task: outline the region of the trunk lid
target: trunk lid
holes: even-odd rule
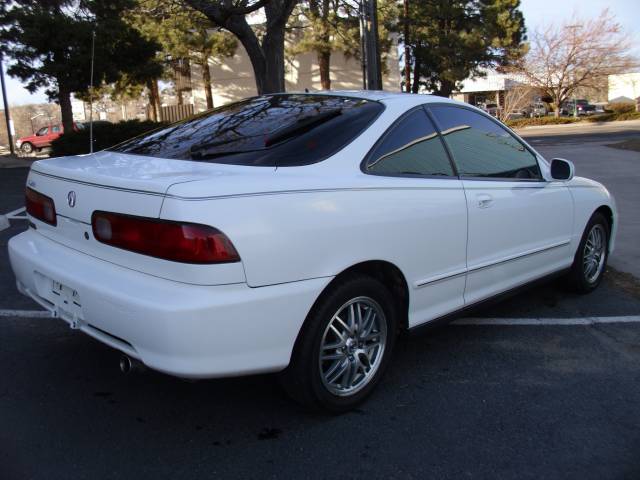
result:
[[[244,273],[240,263],[205,265],[183,264],[137,254],[100,243],[94,238],[91,223],[92,212],[100,210],[152,218],[159,218],[166,192],[172,185],[225,175],[217,165],[178,160],[171,160],[131,155],[104,151],[92,155],[57,158],[34,162],[26,182],[29,187],[53,199],[57,215],[57,227],[34,220],[38,232],[52,240],[82,252],[122,266],[161,277],[183,282],[210,285],[226,283],[244,282]]]

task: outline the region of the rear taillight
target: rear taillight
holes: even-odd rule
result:
[[[203,264],[238,262],[240,258],[231,241],[220,231],[210,226],[191,223],[186,223],[97,211],[92,214],[92,226],[94,237],[101,242],[116,247],[142,254],[177,262]]]
[[[57,226],[57,220],[54,202],[51,198],[40,193],[28,187],[27,186],[25,195],[26,201],[26,210],[28,214],[37,219],[53,226]]]

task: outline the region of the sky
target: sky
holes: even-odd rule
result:
[[[638,45],[635,50],[640,57],[640,23],[638,19],[640,15],[640,3],[636,0],[521,0],[521,9],[524,15],[527,29],[530,33],[549,22],[561,23],[572,18],[574,12],[583,17],[596,17],[603,9],[608,7],[625,29],[628,34],[634,38],[634,43]],[[23,88],[19,80],[5,76],[7,84],[7,95],[11,105],[46,102],[46,95],[41,91],[31,94]]]

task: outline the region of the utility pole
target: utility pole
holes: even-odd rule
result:
[[[9,108],[4,77],[3,63],[3,59],[2,52],[0,52],[0,77],[1,89],[3,98],[5,118],[8,137],[9,146],[11,154],[14,155],[15,153],[11,124]]]
[[[361,38],[363,65],[363,72],[366,72],[365,78],[363,82],[366,89],[373,90],[382,90],[382,77],[378,33],[377,0],[361,0],[361,10],[360,14],[361,20]]]
[[[403,26],[404,42],[404,64],[405,86],[405,91],[410,94],[411,90],[411,49],[409,45],[409,0],[404,0],[404,22]]]
[[[365,0],[361,0],[359,7],[359,15],[360,37],[360,54],[362,71],[362,75],[363,89],[366,90],[367,88],[367,53],[366,30],[367,32],[365,9]]]

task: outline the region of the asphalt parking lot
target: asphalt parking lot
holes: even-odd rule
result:
[[[603,181],[617,197],[621,215],[620,236],[607,279],[595,293],[584,297],[566,293],[559,282],[548,283],[473,313],[475,320],[450,325],[403,338],[387,375],[373,397],[357,411],[336,417],[309,414],[290,402],[270,375],[189,383],[156,373],[122,376],[117,369],[118,354],[56,320],[12,316],[10,311],[39,309],[15,290],[6,252],[7,240],[27,226],[17,219],[0,236],[0,478],[173,478],[523,478],[640,479],[640,290],[639,201],[640,153],[605,146],[640,135],[640,126],[622,131],[556,133],[532,130],[525,135],[546,157],[559,156],[575,161],[577,173]],[[21,207],[27,168],[0,168],[0,215]],[[613,317],[624,317],[625,322],[605,323]]]

